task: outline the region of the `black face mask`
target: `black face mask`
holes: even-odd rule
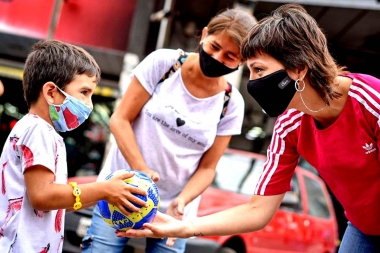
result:
[[[212,57],[203,50],[203,44],[201,44],[199,48],[199,52],[200,66],[202,71],[205,76],[210,77],[219,77],[230,73],[238,69],[238,67],[234,68],[230,68],[226,66]]]
[[[295,85],[295,81],[290,78],[285,70],[280,70],[271,74],[258,79],[253,80],[249,80],[247,84],[247,88],[248,92],[259,104],[266,113],[271,117],[276,117],[282,114],[286,109],[294,96],[296,92]]]

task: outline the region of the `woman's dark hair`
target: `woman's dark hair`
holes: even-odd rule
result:
[[[23,82],[24,98],[28,106],[36,102],[38,98],[43,85],[49,81],[54,83],[63,90],[67,84],[71,82],[75,77],[77,75],[85,74],[91,77],[96,76],[97,83],[99,82],[101,73],[98,65],[92,56],[82,48],[74,45],[55,40],[39,41],[34,45],[31,52],[28,56],[26,60],[23,77]]]
[[[262,53],[269,54],[283,64],[285,68],[291,70],[308,68],[308,77],[310,81],[310,85],[314,88],[322,99],[328,104],[330,99],[336,98],[341,96],[341,94],[333,90],[331,85],[337,75],[345,72],[343,67],[339,67],[329,52],[326,37],[318,25],[314,18],[310,16],[302,6],[295,4],[286,4],[273,11],[271,15],[266,17],[259,21],[257,25],[253,26],[248,35],[244,40],[241,49],[242,58],[246,60]]]

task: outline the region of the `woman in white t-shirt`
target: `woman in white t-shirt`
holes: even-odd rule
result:
[[[131,73],[131,81],[128,88],[111,118],[110,127],[116,142],[110,149],[99,177],[99,181],[115,170],[128,168],[144,172],[156,182],[160,195],[160,210],[180,220],[196,216],[201,193],[211,184],[215,174],[216,165],[233,135],[240,134],[244,111],[244,101],[239,91],[228,83],[224,76],[238,69],[242,62],[240,51],[240,43],[255,22],[253,16],[241,10],[228,9],[213,18],[203,30],[199,46],[199,53],[185,53],[180,50],[160,49],[147,56]],[[117,237],[114,230],[103,221],[96,207],[88,233],[82,242],[83,252],[121,252],[128,239]],[[186,239],[147,239],[146,252],[185,252]],[[173,69],[167,77],[162,78],[171,67]]]

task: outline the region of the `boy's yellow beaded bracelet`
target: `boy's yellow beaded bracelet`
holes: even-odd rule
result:
[[[81,191],[78,187],[76,182],[69,182],[69,183],[73,188],[73,192],[72,192],[75,197],[75,201],[76,201],[73,206],[74,210],[77,210],[81,208],[82,207],[82,203],[80,201],[80,197]]]

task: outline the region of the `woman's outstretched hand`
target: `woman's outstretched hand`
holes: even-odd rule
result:
[[[116,234],[118,237],[139,238],[143,238],[147,237],[154,238],[162,238],[171,237],[186,238],[192,236],[189,232],[190,231],[191,223],[187,221],[183,221],[176,219],[169,215],[159,212],[158,211],[156,216],[152,223],[146,223],[143,225],[143,229],[138,230],[132,229],[126,231],[117,231]]]

